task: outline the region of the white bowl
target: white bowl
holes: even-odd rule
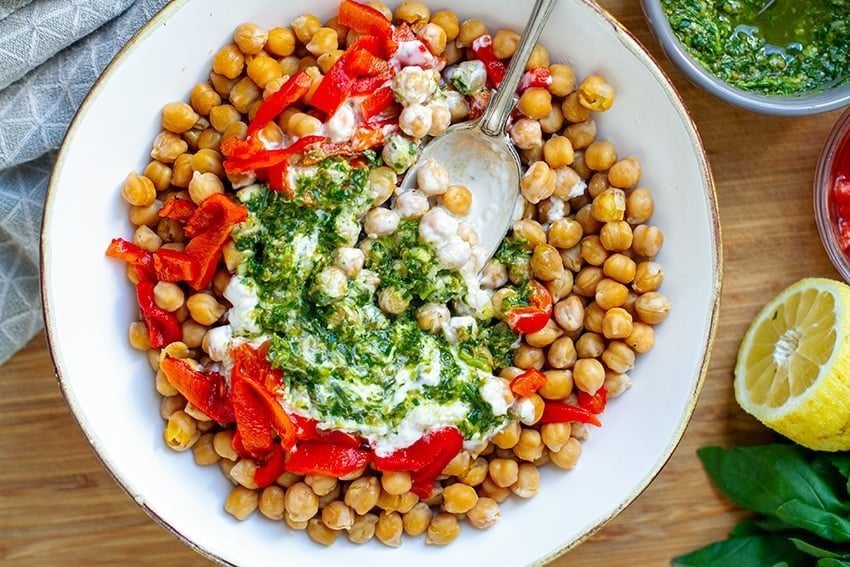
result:
[[[321,549],[303,534],[257,516],[239,523],[222,510],[229,486],[216,467],[197,467],[190,453],[173,453],[163,442],[158,398],[147,359],[127,345],[127,328],[137,313],[122,265],[103,256],[110,238],[132,234],[119,188],[128,171],[143,169],[164,102],[186,98],[191,87],[206,77],[213,53],[228,41],[236,24],[251,20],[267,27],[286,24],[302,13],[313,12],[326,19],[336,12],[336,1],[295,0],[174,0],[112,62],[84,103],[65,139],[49,189],[42,238],[44,306],[48,336],[62,390],[84,433],[119,484],[160,524],[205,556],[223,563],[245,565],[326,565],[333,562],[355,565],[395,565],[474,564],[497,552],[500,566],[545,562],[582,541],[617,514],[645,488],[669,458],[691,416],[706,369],[716,324],[721,276],[721,249],[716,201],[708,165],[697,132],[675,90],[650,57],[622,27],[588,0],[564,0],[556,7],[542,39],[555,60],[573,63],[580,77],[595,71],[607,77],[618,93],[613,109],[598,117],[600,136],[613,140],[622,155],[638,155],[644,169],[642,183],[653,189],[657,207],[652,222],[664,229],[665,244],[659,258],[667,274],[661,290],[671,298],[675,309],[658,329],[656,345],[631,374],[635,385],[622,397],[612,401],[604,415],[604,428],[593,432],[576,469],[570,472],[544,467],[539,495],[527,501],[511,500],[502,506],[502,519],[490,530],[479,531],[464,525],[462,535],[447,548],[426,547],[421,538],[406,540],[398,550],[372,542],[358,547],[341,538],[331,549]],[[462,18],[480,16],[495,30],[504,27],[520,29],[526,20],[531,2],[446,0],[438,4],[455,10]]]

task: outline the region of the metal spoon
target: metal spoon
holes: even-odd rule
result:
[[[478,230],[481,247],[487,252],[487,258],[492,257],[513,222],[522,215],[523,204],[520,194],[521,160],[506,131],[507,120],[517,101],[515,93],[525,69],[526,64],[557,0],[536,0],[523,35],[502,81],[481,118],[452,126],[445,133],[429,142],[422,151],[417,164],[405,175],[401,190],[415,188],[417,167],[431,157],[448,170],[450,184],[464,184],[472,193],[472,204],[465,221]]]

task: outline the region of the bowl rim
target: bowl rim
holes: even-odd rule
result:
[[[850,108],[839,117],[825,142],[816,167],[815,178],[813,184],[813,206],[817,228],[823,246],[830,260],[845,282],[850,283],[850,261],[839,244],[829,203],[832,189],[832,170],[839,148],[846,146],[845,151],[850,151]]]
[[[850,82],[822,91],[802,96],[770,96],[744,90],[733,86],[717,77],[702,66],[688,51],[675,35],[663,10],[662,0],[640,0],[646,18],[652,31],[665,53],[690,80],[705,91],[737,107],[756,113],[783,116],[804,116],[824,113],[850,105]]]
[[[716,188],[707,153],[692,117],[671,80],[644,46],[611,14],[592,0],[572,0],[575,4],[593,13],[612,29],[615,36],[628,51],[641,62],[656,79],[682,121],[692,145],[697,151],[697,159],[708,209],[712,255],[711,307],[706,332],[703,338],[701,362],[684,410],[667,446],[648,472],[619,505],[606,513],[596,524],[544,555],[530,561],[528,565],[544,565],[578,546],[591,537],[628,507],[656,478],[677,448],[692,417],[707,373],[717,330],[723,275],[723,249]],[[75,114],[62,141],[48,185],[40,234],[40,290],[47,345],[55,370],[54,374],[74,420],[106,470],[120,487],[145,513],[165,530],[198,554],[218,564],[231,566],[235,564],[209,551],[178,530],[149,506],[141,494],[134,494],[110,457],[100,447],[93,427],[82,412],[68,379],[61,350],[56,339],[55,321],[49,288],[48,260],[52,255],[49,231],[54,213],[58,184],[70,147],[88,112],[115,71],[140,44],[191,0],[170,0],[121,48],[96,80]]]

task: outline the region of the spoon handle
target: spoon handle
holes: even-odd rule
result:
[[[503,136],[508,117],[515,106],[515,93],[525,69],[526,64],[537,42],[540,37],[550,14],[558,0],[536,0],[534,6],[519,44],[512,58],[504,78],[484,113],[481,124],[481,131],[490,136]]]

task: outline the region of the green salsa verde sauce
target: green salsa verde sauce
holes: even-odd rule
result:
[[[299,413],[317,419],[323,427],[381,437],[392,434],[416,408],[449,415],[467,440],[484,440],[507,423],[509,414],[496,415],[480,389],[495,371],[510,364],[517,337],[509,328],[491,317],[477,321],[477,331],[464,334],[456,344],[419,328],[414,311],[426,302],[448,303],[463,300],[469,290],[460,272],[442,268],[432,247],[419,239],[417,220],[403,220],[395,233],[372,241],[365,254],[365,268],[358,277],[347,279],[344,290],[329,298],[317,281],[323,271],[333,264],[335,249],[354,244],[347,226],[358,221],[371,206],[368,178],[370,164],[332,157],[297,176],[295,194],[289,197],[257,185],[239,192],[249,211],[249,219],[234,232],[234,240],[243,257],[237,275],[257,291],[258,301],[252,315],[270,341],[269,361],[285,372],[284,402]],[[388,315],[377,306],[376,290],[391,287],[410,303],[407,309],[397,316]]]
[[[769,95],[790,95],[808,93],[850,81],[850,0],[662,0],[662,7],[677,38],[703,67],[722,80],[738,88]]]

